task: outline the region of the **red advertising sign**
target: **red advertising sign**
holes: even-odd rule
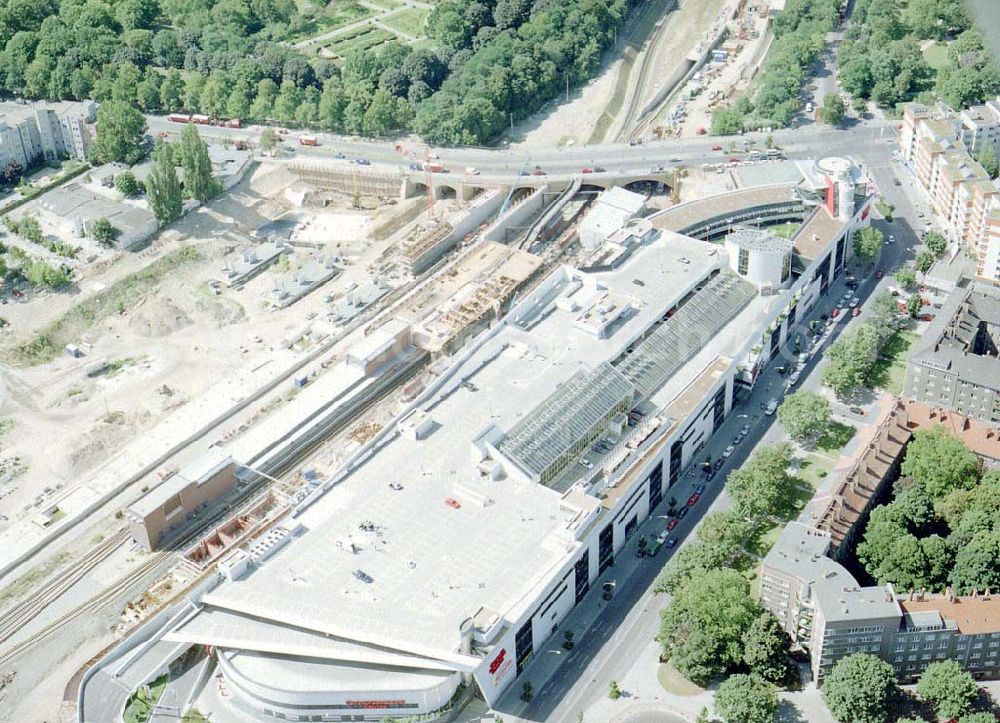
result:
[[[353,708],[370,709],[380,709],[399,708],[406,705],[405,700],[347,700],[346,705]]]
[[[501,648],[489,665],[489,672],[492,677],[494,687],[498,687],[499,682],[513,666],[512,661],[507,656],[506,649]]]

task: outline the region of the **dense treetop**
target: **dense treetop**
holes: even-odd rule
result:
[[[0,4],[0,92],[36,99],[113,99],[135,103],[146,112],[185,110],[215,116],[296,123],[330,130],[375,135],[402,129],[416,129],[429,141],[441,143],[478,143],[493,137],[509,123],[527,117],[561,90],[589,80],[632,5],[632,0],[443,0],[428,17],[428,33],[436,44],[434,50],[393,42],[347,55],[340,66],[329,60],[307,57],[280,41],[300,31],[305,21],[291,0],[7,0]]]

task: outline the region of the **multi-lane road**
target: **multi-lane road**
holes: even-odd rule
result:
[[[316,137],[319,145],[314,147],[298,145],[298,131],[290,130],[277,158],[303,158],[335,160],[336,155],[343,154],[343,164],[362,158],[384,169],[405,170],[429,157],[441,163],[454,175],[464,175],[467,168],[474,168],[480,175],[476,180],[482,183],[512,181],[522,172],[531,173],[536,166],[553,179],[579,176],[583,169],[603,168],[610,174],[640,175],[662,167],[693,166],[724,160],[734,154],[726,150],[732,142],[741,149],[743,139],[752,139],[758,148],[763,148],[767,133],[749,133],[738,139],[713,137],[670,139],[633,146],[624,143],[587,146],[568,146],[529,150],[515,147],[496,148],[432,148],[416,140],[381,141],[302,131]],[[864,161],[867,149],[894,134],[895,126],[887,122],[873,120],[845,130],[816,125],[775,131],[770,135],[788,158],[799,159],[818,158],[833,155],[849,155]],[[243,140],[257,145],[264,128],[254,126],[238,129],[204,125],[199,129],[204,138],[232,142]],[[147,116],[150,135],[177,135],[184,126],[160,116]]]

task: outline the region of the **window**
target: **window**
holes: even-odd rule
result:
[[[786,254],[783,259],[781,281],[784,282],[789,278],[791,270],[791,264],[792,258],[791,254]]]
[[[749,260],[749,253],[748,249],[742,248],[739,249],[738,264],[738,273],[742,276],[746,276],[748,272]]]

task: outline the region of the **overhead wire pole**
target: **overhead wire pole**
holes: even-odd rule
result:
[[[511,189],[509,193],[497,215],[498,218],[502,216],[508,207],[514,192],[517,188],[517,183],[516,181],[511,185]],[[525,160],[518,172],[518,180],[522,175],[522,174],[530,163],[530,156],[525,158]]]

